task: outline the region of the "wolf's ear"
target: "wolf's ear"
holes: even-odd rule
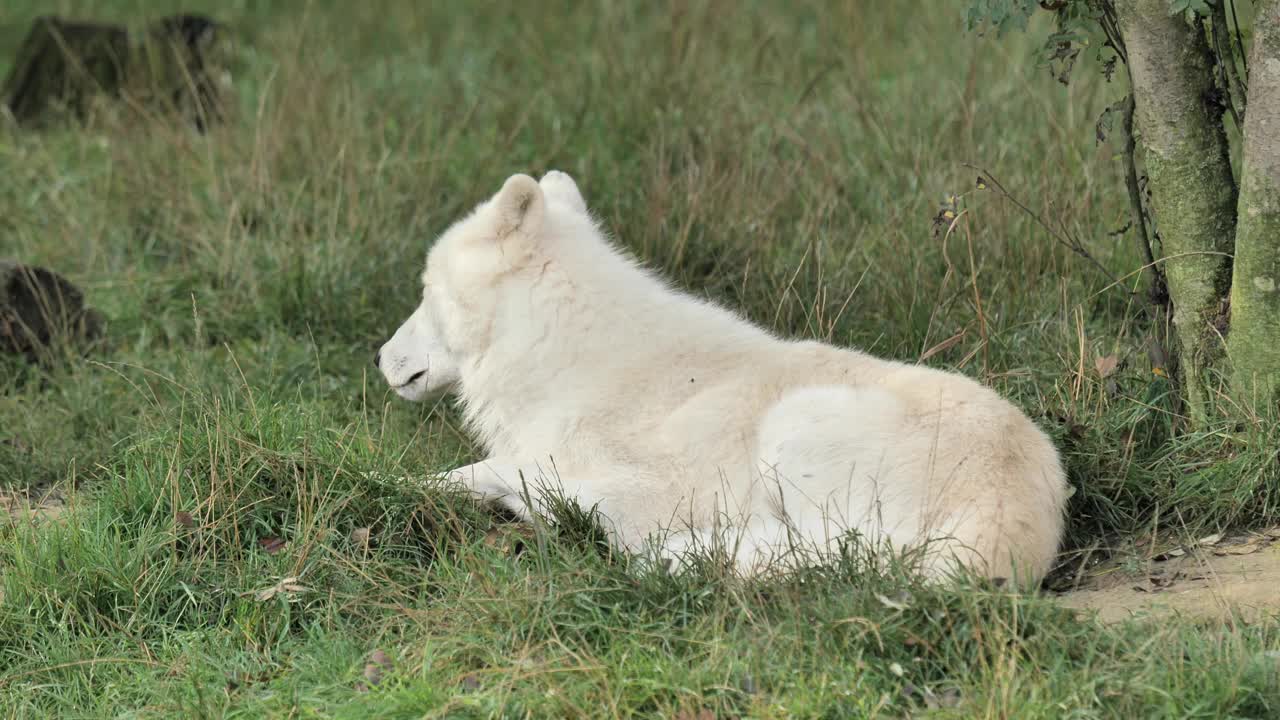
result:
[[[537,232],[542,224],[545,206],[545,200],[542,188],[532,177],[524,174],[517,174],[510,177],[504,184],[495,199],[498,217],[497,235],[500,240],[515,234],[528,236]]]
[[[542,177],[539,183],[548,197],[562,201],[578,212],[587,212],[586,203],[575,181],[566,173],[556,170],[551,170]]]

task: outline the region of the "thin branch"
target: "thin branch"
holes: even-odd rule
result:
[[[1229,0],[1231,8],[1231,18],[1234,26],[1235,42],[1240,51],[1240,58],[1243,70],[1243,76],[1246,88],[1249,80],[1249,71],[1247,55],[1235,7],[1235,0]]]
[[[1133,127],[1135,102],[1132,91],[1125,100],[1122,123],[1125,136],[1124,141],[1125,181],[1129,197],[1131,215],[1139,243],[1139,248],[1145,262],[1152,272],[1152,300],[1156,302],[1156,291],[1163,292],[1165,282],[1162,273],[1155,262],[1154,250],[1146,220],[1146,213],[1142,202],[1135,157],[1136,142]]]
[[[1124,145],[1123,152],[1126,188],[1128,192],[1131,215],[1140,251],[1150,274],[1147,295],[1151,320],[1151,344],[1149,351],[1165,358],[1176,357],[1168,353],[1169,341],[1169,329],[1167,325],[1170,297],[1164,271],[1155,258],[1153,240],[1147,224],[1147,213],[1142,199],[1136,163],[1136,141],[1134,129],[1135,100],[1130,80],[1131,91],[1124,103],[1122,124],[1124,135]],[[1168,361],[1155,364],[1160,367],[1168,367]]]
[[[978,171],[985,182],[1044,229],[1053,239],[1090,263],[1112,283],[1107,287],[1115,287],[1126,293],[1131,299],[1136,293],[1124,288],[1120,280],[1107,268],[1089,253],[1087,249],[1078,240],[1053,229],[1041,216],[1026,206],[1008,191],[993,175],[983,168],[967,163],[962,163],[966,167]]]
[[[1166,263],[1170,261],[1186,257],[1204,256],[1223,257],[1229,259],[1235,257],[1231,254],[1215,251],[1198,251],[1182,253],[1158,259],[1155,263]],[[1119,278],[1114,282],[1119,283],[1123,283],[1149,269],[1145,264]],[[1095,297],[1099,296],[1112,288],[1109,284],[1089,297]]]
[[[1227,96],[1227,105],[1238,128],[1243,129],[1243,119],[1245,110],[1247,90],[1241,82],[1236,64],[1236,46],[1227,22],[1224,2],[1213,3],[1210,27],[1220,73],[1220,81]],[[1243,45],[1239,49],[1243,56]]]
[[[1115,12],[1111,2],[1104,2],[1102,6],[1102,13],[1100,17],[1100,24],[1111,46],[1115,51],[1123,63],[1128,64],[1127,52],[1116,22]]]
[[[1162,270],[1156,262],[1151,234],[1148,227],[1146,210],[1142,200],[1136,161],[1136,141],[1134,129],[1135,100],[1130,79],[1131,91],[1124,102],[1122,121],[1124,140],[1123,154],[1125,167],[1125,183],[1129,198],[1132,224],[1136,229],[1136,235],[1145,265],[1151,272],[1151,283],[1148,290],[1149,300],[1154,309],[1164,308],[1168,302],[1168,290]],[[1128,68],[1127,55],[1117,22],[1113,5],[1109,1],[1102,4],[1101,25],[1111,44]]]

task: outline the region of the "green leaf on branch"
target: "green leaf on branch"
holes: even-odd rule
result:
[[[1029,18],[1039,6],[1035,0],[973,0],[964,12],[965,30],[972,31],[977,28],[995,28],[998,37],[1012,29],[1026,31]]]
[[[1189,12],[1202,17],[1207,16],[1211,13],[1209,0],[1169,0],[1170,4],[1170,15],[1184,14]]]

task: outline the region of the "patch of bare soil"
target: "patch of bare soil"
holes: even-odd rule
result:
[[[1158,618],[1177,616],[1206,620],[1228,620],[1237,618],[1252,622],[1280,621],[1280,527],[1268,531],[1225,537],[1214,535],[1143,557],[1131,557],[1113,560],[1089,572],[1076,589],[1061,593],[1058,600],[1065,606],[1096,614],[1102,622],[1116,622],[1131,618]]]
[[[66,509],[65,499],[61,491],[55,488],[46,488],[39,491],[25,491],[0,489],[0,524],[24,522],[38,522],[58,519]]]
[[[47,488],[41,491],[0,489],[0,527],[7,527],[21,523],[39,523],[58,520],[66,510],[65,498],[60,490],[53,488]],[[4,590],[0,587],[0,601],[4,600]]]

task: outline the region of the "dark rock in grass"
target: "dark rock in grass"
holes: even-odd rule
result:
[[[47,361],[57,355],[52,351],[58,348],[86,348],[101,337],[105,323],[100,313],[85,307],[81,291],[61,276],[50,270],[0,259],[0,352],[23,355],[34,361]]]
[[[88,120],[95,102],[103,98],[126,100],[126,104],[153,112],[169,110],[183,114],[203,133],[210,123],[222,117],[224,104],[220,98],[218,77],[226,70],[224,53],[228,33],[224,26],[202,15],[186,14],[167,17],[136,33],[117,25],[66,20],[48,15],[35,20],[19,50],[0,95],[0,101],[20,127],[37,127],[66,114],[82,122]]]

